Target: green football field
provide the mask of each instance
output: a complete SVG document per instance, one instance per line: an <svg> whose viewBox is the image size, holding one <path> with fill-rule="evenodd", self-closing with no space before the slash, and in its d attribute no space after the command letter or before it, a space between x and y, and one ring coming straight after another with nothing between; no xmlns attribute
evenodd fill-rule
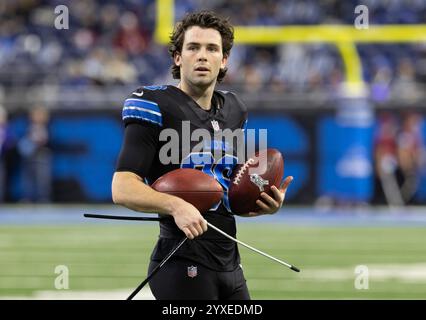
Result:
<svg viewBox="0 0 426 320"><path fill-rule="evenodd" d="M239 239L271 255L293 264L301 269L301 273L296 273L243 247L239 247L246 278L253 299L426 299L426 229L422 227L330 227L316 226L306 227L259 223L239 223ZM76 224L58 226L12 225L0 225L0 298L31 298L54 299L64 292L76 294L65 297L84 298L84 292L92 292L91 298L109 298L124 299L146 276L147 263L158 233L158 226L149 224L99 224ZM63 284L65 274L59 266L67 266L69 290L55 290L55 281ZM357 266L362 266L363 273L359 276ZM120 292L115 296L107 295L109 292Z"/></svg>

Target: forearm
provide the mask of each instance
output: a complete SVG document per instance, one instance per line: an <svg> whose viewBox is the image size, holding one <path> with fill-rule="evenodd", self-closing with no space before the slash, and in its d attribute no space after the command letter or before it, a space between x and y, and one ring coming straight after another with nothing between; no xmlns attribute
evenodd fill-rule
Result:
<svg viewBox="0 0 426 320"><path fill-rule="evenodd" d="M136 211L145 212L167 214L172 214L174 203L179 200L176 197L156 191L144 183L142 179L137 175L130 172L115 172L112 183L112 196L114 203L119 204Z"/></svg>
<svg viewBox="0 0 426 320"><path fill-rule="evenodd" d="M114 203L119 204L136 211L166 214L173 216L175 222L178 228L183 231L190 240L200 235L207 230L207 222L202 216L196 207L180 198L156 191L144 183L138 175L130 172L115 172L112 183L112 195Z"/></svg>

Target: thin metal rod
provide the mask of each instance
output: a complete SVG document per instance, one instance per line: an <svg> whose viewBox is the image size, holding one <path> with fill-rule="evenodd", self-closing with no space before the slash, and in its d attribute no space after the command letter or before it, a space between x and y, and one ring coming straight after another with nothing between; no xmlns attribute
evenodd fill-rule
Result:
<svg viewBox="0 0 426 320"><path fill-rule="evenodd" d="M128 300L132 300L135 295L147 284L150 280L161 268L170 258L184 243L188 238L184 237L176 247L161 261L159 265L157 265L142 283L131 293L127 299Z"/></svg>
<svg viewBox="0 0 426 320"><path fill-rule="evenodd" d="M218 228L208 222L207 221L208 226L215 230L224 236L241 245L268 258L277 262L287 267L296 272L301 272L299 271L301 270L294 266L274 257L259 250L241 241L234 238Z"/></svg>
<svg viewBox="0 0 426 320"><path fill-rule="evenodd" d="M91 214L84 214L84 217L91 218L109 219L116 220L124 220L143 221L160 221L164 219L164 218L147 217L127 216L119 216L109 215Z"/></svg>
<svg viewBox="0 0 426 320"><path fill-rule="evenodd" d="M215 230L224 236L233 241L251 250L264 256L285 266L296 272L300 272L300 269L292 265L274 257L259 250L235 238L234 238L215 226L207 222L208 226ZM156 218L138 217L120 216L102 215L88 214L84 214L85 217L94 218L110 219L125 220L151 221L160 221L166 218Z"/></svg>

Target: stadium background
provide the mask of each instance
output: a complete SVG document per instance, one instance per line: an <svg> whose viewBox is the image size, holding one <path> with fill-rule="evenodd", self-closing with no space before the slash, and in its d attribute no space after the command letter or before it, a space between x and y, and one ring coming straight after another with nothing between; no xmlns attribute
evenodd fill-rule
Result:
<svg viewBox="0 0 426 320"><path fill-rule="evenodd" d="M300 267L303 273L295 275L241 248L249 288L254 298L264 299L359 298L426 298L425 216L423 206L426 200L426 169L421 164L416 172L418 180L416 192L405 207L397 205L380 193L381 184L374 166L378 136L386 118L398 127L409 114L417 114L417 129L422 141L426 134L424 123L426 67L426 0L314 1L197 1L183 0L61 1L21 0L0 3L0 103L8 114L7 132L2 139L3 186L0 213L0 297L39 298L122 298L144 278L147 262L158 231L156 226L83 221L83 212L130 214L111 204L110 183L123 132L120 116L123 99L141 84L177 83L170 76L170 61L166 45L173 22L192 10L211 9L229 17L236 28L236 44L231 54L228 74L220 88L237 92L250 109L249 128L268 128L268 145L280 149L285 158L285 173L295 177L286 199L287 205L277 216L249 220L239 219L239 237L244 241ZM48 149L51 157L43 164L51 169L51 191L44 199L28 193L23 140L29 127L28 111L42 107L50 112ZM366 264L370 271L369 290L359 290L354 287L355 267ZM55 290L55 266L68 266L70 290ZM64 4L69 12L69 29L55 29L55 8ZM368 8L369 29L355 29L356 6L362 4ZM418 158L424 157L423 143Z"/></svg>

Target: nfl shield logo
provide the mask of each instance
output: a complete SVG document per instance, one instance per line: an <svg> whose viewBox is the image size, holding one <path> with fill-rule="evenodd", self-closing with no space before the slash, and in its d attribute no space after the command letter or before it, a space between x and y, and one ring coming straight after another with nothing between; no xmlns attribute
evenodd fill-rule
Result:
<svg viewBox="0 0 426 320"><path fill-rule="evenodd" d="M187 275L192 278L196 277L197 275L197 267L195 266L191 266L187 267Z"/></svg>
<svg viewBox="0 0 426 320"><path fill-rule="evenodd" d="M218 121L214 120L212 120L211 123L214 130L215 131L219 131L220 129Z"/></svg>

